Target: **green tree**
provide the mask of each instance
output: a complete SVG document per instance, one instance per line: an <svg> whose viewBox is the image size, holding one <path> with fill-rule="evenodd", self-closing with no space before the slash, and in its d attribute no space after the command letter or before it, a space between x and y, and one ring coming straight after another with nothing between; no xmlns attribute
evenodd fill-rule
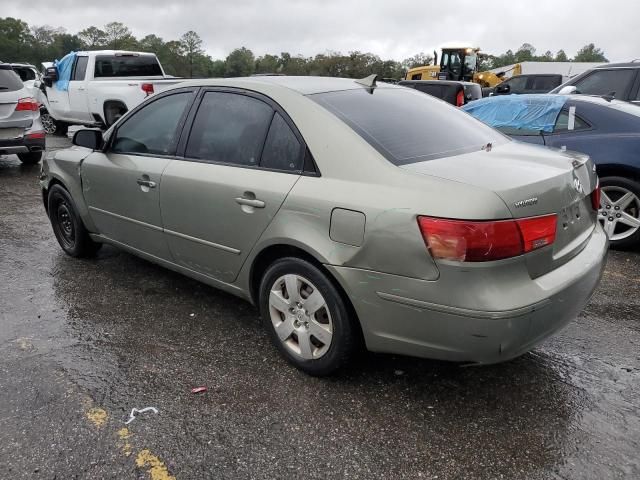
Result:
<svg viewBox="0 0 640 480"><path fill-rule="evenodd" d="M202 46L202 40L195 31L188 31L181 37L180 41L183 55L186 56L189 67L189 77L192 78L193 76L194 64L197 57L202 56L203 51ZM200 63L203 61L200 58Z"/></svg>
<svg viewBox="0 0 640 480"><path fill-rule="evenodd" d="M433 56L423 53L425 52L421 52L416 54L411 57L407 58L402 61L402 67L408 70L409 69L417 67L422 66L430 65L433 61Z"/></svg>
<svg viewBox="0 0 640 480"><path fill-rule="evenodd" d="M121 49L134 48L137 43L130 30L130 29L120 22L112 22L105 25L104 29L105 35L105 46L111 49L117 50Z"/></svg>
<svg viewBox="0 0 640 480"><path fill-rule="evenodd" d="M268 54L264 54L266 55L256 58L255 63L255 73L280 73L282 68L281 60L279 56Z"/></svg>
<svg viewBox="0 0 640 480"><path fill-rule="evenodd" d="M104 30L102 30L94 26L91 26L79 32L78 35L83 44L84 48L89 49L97 49L103 46L107 43L107 35Z"/></svg>
<svg viewBox="0 0 640 480"><path fill-rule="evenodd" d="M28 24L21 20L8 17L6 18L0 18L0 60L7 62L24 61L34 61L33 41Z"/></svg>
<svg viewBox="0 0 640 480"><path fill-rule="evenodd" d="M234 49L226 58L225 73L225 77L238 77L249 76L253 74L255 70L255 60L253 52L245 47Z"/></svg>
<svg viewBox="0 0 640 480"><path fill-rule="evenodd" d="M605 57L604 52L600 49L595 47L594 43L589 43L591 44L586 45L579 50L574 58L574 61L579 62L608 62L607 58Z"/></svg>
<svg viewBox="0 0 640 480"><path fill-rule="evenodd" d="M569 61L569 59L566 54L564 50L560 49L556 54L555 59L555 61L560 62L565 62Z"/></svg>
<svg viewBox="0 0 640 480"><path fill-rule="evenodd" d="M515 62L517 63L527 61L533 61L536 51L535 47L528 43L524 43L515 53Z"/></svg>

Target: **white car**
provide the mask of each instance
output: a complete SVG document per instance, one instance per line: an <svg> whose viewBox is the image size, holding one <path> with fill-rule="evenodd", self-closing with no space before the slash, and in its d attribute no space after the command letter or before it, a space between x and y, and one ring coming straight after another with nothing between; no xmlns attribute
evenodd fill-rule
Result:
<svg viewBox="0 0 640 480"><path fill-rule="evenodd" d="M64 135L69 125L77 125L109 127L125 113L135 107L150 95L183 81L178 78L167 76L155 54L150 53L107 50L75 52L66 56L54 66L47 67L43 81L45 86L43 102L59 133Z"/></svg>

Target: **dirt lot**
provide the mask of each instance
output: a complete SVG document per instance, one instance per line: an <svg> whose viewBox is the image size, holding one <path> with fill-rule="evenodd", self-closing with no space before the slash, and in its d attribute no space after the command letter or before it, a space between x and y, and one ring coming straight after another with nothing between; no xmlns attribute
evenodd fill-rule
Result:
<svg viewBox="0 0 640 480"><path fill-rule="evenodd" d="M603 281L587 309L574 323L536 350L512 362L496 366L463 368L439 362L369 354L339 378L313 379L289 367L271 346L252 307L238 299L111 248L104 248L95 260L75 260L64 255L55 241L43 208L37 181L39 167L23 168L15 157L1 157L0 164L0 473L1 478L118 478L288 478L589 479L640 478L640 253L611 252ZM131 408L156 407L159 413L145 412L125 426ZM49 149L65 146L68 139L49 139ZM189 389L205 385L209 392L195 396Z"/></svg>

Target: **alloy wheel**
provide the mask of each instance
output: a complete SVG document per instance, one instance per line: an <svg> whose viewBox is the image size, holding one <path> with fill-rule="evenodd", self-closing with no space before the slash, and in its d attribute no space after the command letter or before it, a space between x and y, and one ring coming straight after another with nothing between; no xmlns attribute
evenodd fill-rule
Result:
<svg viewBox="0 0 640 480"><path fill-rule="evenodd" d="M330 347L333 335L333 324L327 303L318 289L308 280L298 274L287 274L277 279L272 286L269 293L269 311L272 324L279 339L290 352L306 360L315 360L326 354Z"/></svg>
<svg viewBox="0 0 640 480"><path fill-rule="evenodd" d="M637 232L640 227L640 199L632 192L626 188L619 186L607 186L601 188L601 204L598 213L598 219L603 225L605 231L611 241L618 241L629 237Z"/></svg>
<svg viewBox="0 0 640 480"><path fill-rule="evenodd" d="M43 128L47 134L54 134L56 131L56 126L55 122L51 116L47 113L42 113L41 116L41 121Z"/></svg>

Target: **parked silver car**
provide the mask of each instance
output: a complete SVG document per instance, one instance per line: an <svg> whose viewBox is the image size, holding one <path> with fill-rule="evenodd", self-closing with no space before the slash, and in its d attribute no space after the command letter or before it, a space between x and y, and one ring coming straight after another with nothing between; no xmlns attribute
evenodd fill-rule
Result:
<svg viewBox="0 0 640 480"><path fill-rule="evenodd" d="M92 255L105 242L256 303L276 347L292 364L313 375L329 374L346 363L361 341L370 350L473 363L493 363L519 356L577 316L599 282L607 250L607 238L596 219L599 192L592 162L585 156L563 154L517 143L453 107L415 90L364 80L276 76L189 82L146 100L105 133L84 129L74 135L75 148L55 152L44 161L41 182L45 204L55 234L64 251L73 256Z"/></svg>
<svg viewBox="0 0 640 480"><path fill-rule="evenodd" d="M40 161L42 154L45 148L45 133L40 122L39 106L37 102L23 84L20 78L13 70L10 64L0 63L0 154L16 154L24 164L34 164Z"/></svg>

